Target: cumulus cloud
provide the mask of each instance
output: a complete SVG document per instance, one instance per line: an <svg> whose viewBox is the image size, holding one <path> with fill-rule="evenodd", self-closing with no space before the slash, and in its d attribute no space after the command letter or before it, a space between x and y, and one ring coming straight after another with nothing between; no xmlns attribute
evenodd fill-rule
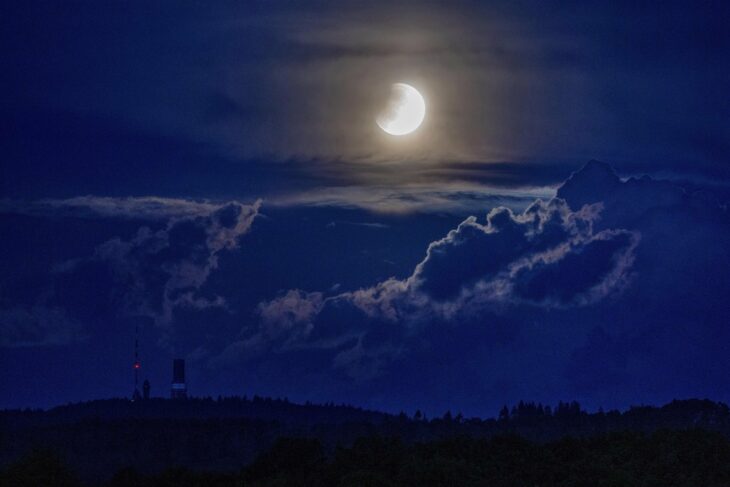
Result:
<svg viewBox="0 0 730 487"><path fill-rule="evenodd" d="M638 232L615 230L593 231L593 222L600 217L601 204L586 206L579 211L571 211L562 199L554 199L548 202L538 201L518 215L505 208L496 208L488 214L483 225L474 216L467 219L445 237L430 244L425 257L416 267L412 275L403 281L390 280L369 289L360 290L347 295L355 305L372 315L377 312L392 320L400 313L392 307L400 304L404 295L407 305L419 308L428 307L446 317L492 303L505 304L525 304L543 307L579 306L591 303L619 290L628 278L634 250L640 238ZM585 272L575 272L580 267Z"/></svg>
<svg viewBox="0 0 730 487"><path fill-rule="evenodd" d="M308 292L294 289L259 305L256 319L244 327L240 337L224 351L228 361L284 355L294 360L306 351L325 369L362 381L395 381L400 368L412 362L437 375L440 361L454 360L454 374L465 374L472 359L498 370L517 359L521 375L539 376L540 385L526 390L530 395L543 388L569 388L583 382L602 365L587 362L594 353L581 348L586 339L596 348L594 327L599 327L623 359L612 366L610 377L639 377L643 373L637 364L652 360L661 365L662 357L677 353L675 345L651 343L652 337L679 335L692 342L699 329L710 329L708 336L725 336L721 323L728 306L717 295L730 290L724 264L730 265L730 227L727 209L706 195L690 192L675 184L646 177L622 179L607 165L593 160L571 176L550 200L537 200L520 212L503 206L492 209L484 218L470 217L426 248L424 257L407 277L386 279L367 287L350 291ZM501 394L518 394L523 387L483 369L474 376ZM448 358L451 349L473 350L468 359ZM569 367L590 368L582 376ZM605 380L606 387L621 387L615 380Z"/></svg>
<svg viewBox="0 0 730 487"><path fill-rule="evenodd" d="M585 203L573 208L564 198L554 198L547 201L537 200L520 214L502 206L490 211L483 222L470 216L444 237L430 244L423 259L406 279L391 278L366 288L326 297L323 293L292 290L273 300L258 305L259 320L255 333L234 345L243 349L269 347L279 353L295 347L321 348L325 342L338 349L332 363L359 375L371 376L364 364L379 367L402 351L402 340L418 336L419 330L432 325L449 326L490 314L508 314L517 309L532 308L537 310L564 309L589 306L620 294L632 281L637 248L642 240L639 229L611 228L596 229L606 210L602 202ZM590 164L585 170L586 180L596 179ZM618 185L623 183L611 172Z"/></svg>
<svg viewBox="0 0 730 487"><path fill-rule="evenodd" d="M571 282L565 285L575 285L562 300L563 304L581 302L579 294L606 281L607 274L620 272L627 266L618 266L620 259L617 253L623 250L622 257L629 260L632 247L638 236L629 232L617 231L593 233L593 222L600 216L601 204L587 206L578 211L571 211L563 199L554 199L546 203L539 200L519 215L506 208L496 208L487 215L486 224L481 224L473 217L466 220L444 238L429 245L425 259L418 265L409 280L409 286L437 301L451 301L475 294L475 288L479 288L478 294L488 294L491 299L502 301L518 300L529 303L549 306L557 303L553 300L531 299L530 293L519 291L528 278L534 282L541 274L553 272L564 276L564 280L575 279L571 268L577 260L595 259L588 268L595 270L580 287ZM614 246L600 244L614 241Z"/></svg>

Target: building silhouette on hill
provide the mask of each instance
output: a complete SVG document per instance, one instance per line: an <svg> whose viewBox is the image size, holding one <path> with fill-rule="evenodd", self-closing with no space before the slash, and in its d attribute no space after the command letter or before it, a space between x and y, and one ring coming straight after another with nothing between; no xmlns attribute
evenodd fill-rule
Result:
<svg viewBox="0 0 730 487"><path fill-rule="evenodd" d="M185 359L173 359L173 378L171 388L171 397L174 399L183 399L187 398L187 388L185 380Z"/></svg>

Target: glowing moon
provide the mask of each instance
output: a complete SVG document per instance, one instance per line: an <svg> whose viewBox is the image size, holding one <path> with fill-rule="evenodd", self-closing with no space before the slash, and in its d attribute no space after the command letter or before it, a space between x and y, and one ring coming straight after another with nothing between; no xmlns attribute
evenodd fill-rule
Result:
<svg viewBox="0 0 730 487"><path fill-rule="evenodd" d="M389 134L397 136L405 135L414 131L420 126L424 119L426 110L424 98L414 87L404 83L396 83L391 86L391 91L389 99L385 108L376 118L376 122L380 128Z"/></svg>

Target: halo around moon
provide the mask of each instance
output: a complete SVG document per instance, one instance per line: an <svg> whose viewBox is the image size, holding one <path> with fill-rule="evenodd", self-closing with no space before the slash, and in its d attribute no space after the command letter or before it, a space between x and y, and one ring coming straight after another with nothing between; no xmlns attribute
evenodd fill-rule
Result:
<svg viewBox="0 0 730 487"><path fill-rule="evenodd" d="M392 135L399 136L408 134L416 130L423 123L426 108L424 99L420 93L413 87L404 83L396 83L391 86L390 95L386 106L376 118L376 122L381 129L387 133Z"/></svg>

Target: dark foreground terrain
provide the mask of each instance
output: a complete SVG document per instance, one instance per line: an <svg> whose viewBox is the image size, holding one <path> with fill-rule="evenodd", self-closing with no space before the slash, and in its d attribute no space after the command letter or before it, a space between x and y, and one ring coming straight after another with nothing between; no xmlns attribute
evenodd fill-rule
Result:
<svg viewBox="0 0 730 487"><path fill-rule="evenodd" d="M639 407L620 412L587 414L575 403L562 403L553 409L529 403L502 410L497 419L468 419L449 413L437 419L426 419L422 414L393 416L344 406L295 405L285 401L256 398L252 400L237 399L131 402L120 400L98 401L41 411L6 411L0 413L0 486L107 485L112 486L261 485L478 485L501 486L730 486L730 411L725 404L697 400L675 401L660 408Z"/></svg>

